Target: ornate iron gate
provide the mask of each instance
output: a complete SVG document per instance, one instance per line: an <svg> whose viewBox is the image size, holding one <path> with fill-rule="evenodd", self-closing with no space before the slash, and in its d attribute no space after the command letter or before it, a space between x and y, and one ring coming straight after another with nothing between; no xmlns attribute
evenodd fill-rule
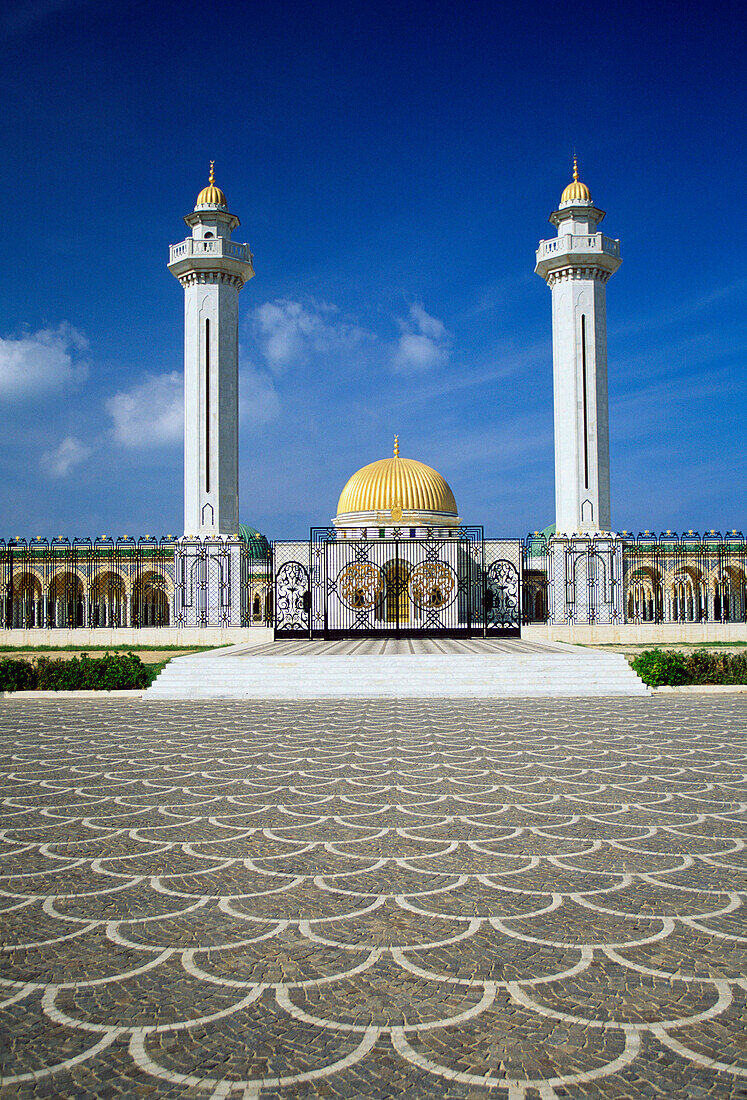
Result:
<svg viewBox="0 0 747 1100"><path fill-rule="evenodd" d="M355 636L478 636L519 633L521 614L521 545L518 540L486 543L481 528L461 528L457 537L369 538L341 538L334 528L314 528L308 544L275 543L275 634L277 638L300 637L337 638Z"/></svg>

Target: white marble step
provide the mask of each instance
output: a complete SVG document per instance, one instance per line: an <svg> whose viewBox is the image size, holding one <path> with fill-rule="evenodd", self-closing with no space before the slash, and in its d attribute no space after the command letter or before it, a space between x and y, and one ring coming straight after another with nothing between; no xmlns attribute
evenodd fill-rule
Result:
<svg viewBox="0 0 747 1100"><path fill-rule="evenodd" d="M145 694L145 699L250 698L284 699L346 697L457 697L647 695L648 690L621 654L580 653L474 655L336 655L291 657L199 656L178 658L169 663Z"/></svg>

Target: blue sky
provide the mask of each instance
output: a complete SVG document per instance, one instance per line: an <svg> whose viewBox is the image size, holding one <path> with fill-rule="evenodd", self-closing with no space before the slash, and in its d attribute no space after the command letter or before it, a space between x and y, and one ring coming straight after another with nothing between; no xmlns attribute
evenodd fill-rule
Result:
<svg viewBox="0 0 747 1100"><path fill-rule="evenodd" d="M462 517L496 535L521 535L554 519L550 291L533 272L536 242L555 233L546 220L569 177L574 146L582 177L607 215L604 231L621 239L623 265L608 285L609 358L613 525L621 530L747 527L744 230L745 15L741 5L537 3L532 6L471 3L221 3L22 0L4 6L0 18L6 265L0 288L1 536L162 534L182 531L181 377L183 292L165 268L169 245L187 235L182 219L206 181L209 158L255 256L256 277L241 291L241 516L273 538L293 537L330 520L346 478L361 465L390 454L395 431L403 454L434 465L452 485Z"/></svg>

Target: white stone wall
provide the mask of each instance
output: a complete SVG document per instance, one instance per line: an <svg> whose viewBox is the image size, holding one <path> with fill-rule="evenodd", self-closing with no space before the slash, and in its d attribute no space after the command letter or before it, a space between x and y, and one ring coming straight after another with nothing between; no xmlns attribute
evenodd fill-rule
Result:
<svg viewBox="0 0 747 1100"><path fill-rule="evenodd" d="M580 504L578 498L579 460L578 407L578 383L576 366L576 334L574 320L573 287L570 280L566 279L554 285L552 289L553 384L554 398L554 426L556 527L558 531L578 531Z"/></svg>
<svg viewBox="0 0 747 1100"><path fill-rule="evenodd" d="M594 416L596 453L595 458L597 497L597 529L604 531L611 531L611 515L608 390L607 354L606 282L598 278L594 283L593 338L594 372L593 377L595 384L592 389L595 408Z"/></svg>

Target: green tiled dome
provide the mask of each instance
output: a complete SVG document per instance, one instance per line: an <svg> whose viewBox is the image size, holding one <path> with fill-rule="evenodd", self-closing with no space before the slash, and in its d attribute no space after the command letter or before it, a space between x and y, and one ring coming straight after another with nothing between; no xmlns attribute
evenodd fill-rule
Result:
<svg viewBox="0 0 747 1100"><path fill-rule="evenodd" d="M545 554L550 538L556 534L556 526L554 523L545 527L541 532L537 532L534 536L530 535L527 541L528 549L530 558L543 556Z"/></svg>
<svg viewBox="0 0 747 1100"><path fill-rule="evenodd" d="M239 537L247 544L249 557L257 559L265 559L269 557L270 551L268 540L259 532L255 529L245 524L239 524Z"/></svg>

